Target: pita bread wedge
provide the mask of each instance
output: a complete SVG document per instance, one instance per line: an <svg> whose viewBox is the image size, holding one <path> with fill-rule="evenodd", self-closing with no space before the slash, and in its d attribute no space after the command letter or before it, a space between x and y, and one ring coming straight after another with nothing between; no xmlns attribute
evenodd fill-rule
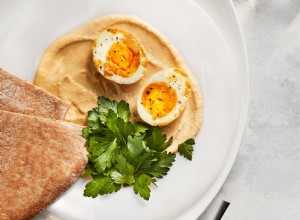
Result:
<svg viewBox="0 0 300 220"><path fill-rule="evenodd" d="M23 80L16 77L1 69L0 70L0 109L14 112L54 119L59 119L63 120L67 111L68 107L66 103L60 99L45 91Z"/></svg>
<svg viewBox="0 0 300 220"><path fill-rule="evenodd" d="M82 126L76 125L66 122L4 111L0 110L0 219L3 220L9 219L13 220L26 219L30 219L36 215L50 204L60 195L70 187L83 171L87 162L87 151L85 147L85 140L82 136Z"/></svg>

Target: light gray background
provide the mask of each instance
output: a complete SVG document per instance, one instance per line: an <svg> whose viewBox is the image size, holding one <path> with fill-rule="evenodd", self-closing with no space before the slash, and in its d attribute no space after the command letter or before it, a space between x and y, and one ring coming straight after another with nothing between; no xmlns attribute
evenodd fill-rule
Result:
<svg viewBox="0 0 300 220"><path fill-rule="evenodd" d="M205 212L200 216L199 220L211 220L223 199L232 202L222 219L226 220L293 220L300 219L300 0L233 0L240 19L245 38L248 51L250 72L250 103L248 121L243 142L235 164L227 180L219 193ZM20 0L18 5L11 4L11 0L0 0L0 41L6 38L3 34L11 28L17 17L32 4L35 0ZM1 22L7 20L12 22Z"/></svg>
<svg viewBox="0 0 300 220"><path fill-rule="evenodd" d="M248 52L250 73L250 103L248 121L243 141L237 159L231 172L221 190L209 207L198 220L212 220L223 198L231 203L222 220L295 220L300 219L300 0L234 0L234 4L241 22Z"/></svg>

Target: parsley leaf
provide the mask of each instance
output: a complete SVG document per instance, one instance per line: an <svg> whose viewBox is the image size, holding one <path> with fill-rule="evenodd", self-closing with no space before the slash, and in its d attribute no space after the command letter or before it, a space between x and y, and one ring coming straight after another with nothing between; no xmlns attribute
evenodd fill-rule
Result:
<svg viewBox="0 0 300 220"><path fill-rule="evenodd" d="M117 106L117 112L118 116L124 120L124 122L127 122L129 119L130 115L129 104L122 100L122 101L119 102Z"/></svg>
<svg viewBox="0 0 300 220"><path fill-rule="evenodd" d="M82 131L82 136L86 139L88 139L90 132L90 128L83 128Z"/></svg>
<svg viewBox="0 0 300 220"><path fill-rule="evenodd" d="M181 155L188 159L188 160L192 160L193 146L195 143L194 139L189 139L184 142L180 144L179 143L178 151L180 154Z"/></svg>
<svg viewBox="0 0 300 220"><path fill-rule="evenodd" d="M115 162L115 158L117 154L118 147L116 139L107 147L107 148L103 153L92 161L93 162L95 163L94 168L100 173L105 171L105 169L110 168L111 168L112 164Z"/></svg>
<svg viewBox="0 0 300 220"><path fill-rule="evenodd" d="M170 147L173 142L173 136L172 136L167 140L169 141L165 142L164 147L165 149L169 147L169 145Z"/></svg>
<svg viewBox="0 0 300 220"><path fill-rule="evenodd" d="M103 97L99 96L98 99L98 105L97 112L104 116L106 116L107 115L109 111L113 111L115 114L126 122L129 120L130 116L129 104L122 100L123 101L118 102L114 100L112 102L110 99ZM103 117L102 119L104 119Z"/></svg>
<svg viewBox="0 0 300 220"><path fill-rule="evenodd" d="M128 136L127 141L128 156L131 158L134 158L141 154L141 152L145 149L146 145L145 141L143 141L144 137L145 136Z"/></svg>
<svg viewBox="0 0 300 220"><path fill-rule="evenodd" d="M84 196L86 196L94 198L99 194L101 195L108 194L115 192L117 192L120 188L120 186L119 186L113 182L111 178L100 175L96 176L95 176L92 181L87 184L84 191Z"/></svg>
<svg viewBox="0 0 300 220"><path fill-rule="evenodd" d="M122 174L117 171L113 171L115 172L112 172L111 177L115 183L119 184L123 184L130 185L134 183L135 181L134 177L132 176L134 175L131 175L127 176Z"/></svg>
<svg viewBox="0 0 300 220"><path fill-rule="evenodd" d="M144 168L143 173L145 173L153 177L159 178L163 178L163 176L167 175L167 173L175 160L176 155L172 153L168 153L165 151L159 155L156 159L157 160L152 162L150 167L148 167Z"/></svg>
<svg viewBox="0 0 300 220"><path fill-rule="evenodd" d="M150 191L151 191L149 187L150 184L155 182L155 180L151 179L148 175L144 174L141 174L136 180L134 186L134 192L139 195L146 200L149 200L150 196Z"/></svg>
<svg viewBox="0 0 300 220"><path fill-rule="evenodd" d="M90 161L89 161L85 169L84 174L85 175L96 175L97 173L97 172L94 167L92 162Z"/></svg>
<svg viewBox="0 0 300 220"><path fill-rule="evenodd" d="M163 134L161 127L155 126L157 127L153 127L147 131L145 138L146 143L147 141L147 146L152 150L154 150L160 152L164 150L165 150L165 142L167 138L165 134Z"/></svg>
<svg viewBox="0 0 300 220"><path fill-rule="evenodd" d="M106 122L108 128L113 132L115 136L124 142L128 135L133 135L135 132L134 125L130 122L125 122L122 118L118 117L116 113L115 113L111 110L109 110L107 115Z"/></svg>
<svg viewBox="0 0 300 220"><path fill-rule="evenodd" d="M91 137L89 141L89 145L88 149L95 157L99 156L105 152L115 140L113 138L105 137Z"/></svg>
<svg viewBox="0 0 300 220"><path fill-rule="evenodd" d="M146 124L141 122L136 122L134 125L135 129L135 133L136 131L135 135L139 135L142 134L149 129L149 125Z"/></svg>
<svg viewBox="0 0 300 220"><path fill-rule="evenodd" d="M97 109L94 109L88 112L88 119L87 123L90 130L96 130L100 129L101 125L101 123L99 117L99 113L95 110Z"/></svg>
<svg viewBox="0 0 300 220"><path fill-rule="evenodd" d="M121 184L125 184L129 185L133 184L135 180L134 179L133 175L134 171L134 166L133 166L127 162L124 156L120 155L118 155L116 161L115 167L117 171L115 171L111 174L111 178L113 179L115 183Z"/></svg>
<svg viewBox="0 0 300 220"><path fill-rule="evenodd" d="M121 155L118 155L116 161L115 167L117 171L118 171L122 174L126 176L129 176L134 174L134 167L126 161L125 157Z"/></svg>
<svg viewBox="0 0 300 220"><path fill-rule="evenodd" d="M117 107L118 103L114 100L111 100L107 98L100 96L99 96L97 101L98 105L98 109L99 113L102 113L107 114L109 110L111 110L116 113L117 113Z"/></svg>

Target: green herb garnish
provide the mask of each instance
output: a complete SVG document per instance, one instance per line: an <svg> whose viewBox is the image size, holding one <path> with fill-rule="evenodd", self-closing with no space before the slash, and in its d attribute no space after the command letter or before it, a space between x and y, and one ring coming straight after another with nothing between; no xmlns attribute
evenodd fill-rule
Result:
<svg viewBox="0 0 300 220"><path fill-rule="evenodd" d="M154 184L155 186L156 179L161 178L167 174L175 159L176 155L165 151L172 143L173 137L168 139L159 126L154 127L141 122L133 122L129 121L130 115L129 105L124 101L117 102L103 97L98 97L98 107L95 108L88 112L88 127L83 129L83 136L86 140L86 144L89 152L88 157L89 161L84 174L90 174L93 179L86 186L84 192L84 196L95 197L99 195L109 194L118 191L122 187L132 185L134 192L146 200L149 199L151 191L149 185ZM191 161L192 158L194 140L190 139L179 145L179 153Z"/></svg>
<svg viewBox="0 0 300 220"><path fill-rule="evenodd" d="M193 146L195 143L194 139L189 139L179 145L178 147L178 151L180 154L181 155L188 159L188 160L192 160Z"/></svg>

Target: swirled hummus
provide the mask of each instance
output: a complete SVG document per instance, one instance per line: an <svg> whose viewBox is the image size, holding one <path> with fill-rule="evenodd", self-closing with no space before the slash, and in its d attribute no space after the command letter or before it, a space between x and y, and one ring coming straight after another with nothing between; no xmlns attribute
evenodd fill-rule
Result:
<svg viewBox="0 0 300 220"><path fill-rule="evenodd" d="M88 22L72 32L61 37L56 40L47 48L42 57L36 73L34 84L65 100L69 105L69 109L64 120L78 124L85 125L87 120L87 112L97 105L97 96L104 96L118 101L123 100L129 103L133 121L141 120L137 112L136 102L138 93L144 82L154 73L165 68L177 67L185 71L190 79L191 83L192 93L187 102L185 110L177 119L167 126L163 127L164 132L169 136L173 136L174 140L168 150L175 153L179 144L189 138L194 138L198 133L202 124L202 97L198 83L194 76L175 47L158 31L145 21L135 16L125 15L110 15L96 18ZM113 28L123 30L133 35L141 44L147 56L148 63L146 72L141 80L131 85L122 85L108 80L99 74L93 63L92 50L93 42L101 32L109 28Z"/></svg>

